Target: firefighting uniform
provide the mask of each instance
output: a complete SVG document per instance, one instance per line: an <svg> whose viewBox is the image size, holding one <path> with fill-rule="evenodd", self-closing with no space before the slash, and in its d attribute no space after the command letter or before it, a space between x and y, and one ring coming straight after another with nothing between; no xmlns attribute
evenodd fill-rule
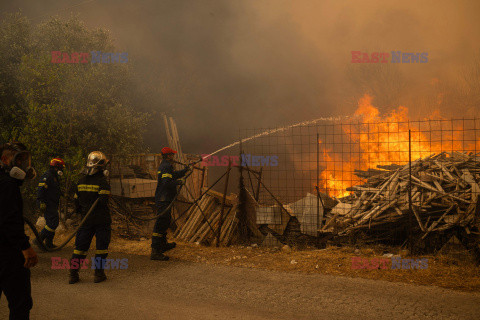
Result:
<svg viewBox="0 0 480 320"><path fill-rule="evenodd" d="M29 238L25 234L24 230L23 209L23 202L19 186L21 182L11 177L4 171L0 169L0 298L3 291L7 299L10 311L10 315L11 319L28 319L30 310L33 305L31 294L30 270L24 267L25 260L22 251L30 248Z"/></svg>
<svg viewBox="0 0 480 320"><path fill-rule="evenodd" d="M51 167L40 179L37 190L37 202L46 204L46 210L44 216L46 224L40 235L42 239L46 239L47 243L52 241L55 235L55 231L59 224L59 217L58 210L61 193L60 185L56 171L56 168Z"/></svg>
<svg viewBox="0 0 480 320"><path fill-rule="evenodd" d="M110 193L110 186L102 171L100 171L93 175L85 175L79 181L76 188L75 203L77 210L84 217L98 197L101 197L95 208L83 225L78 230L75 241L75 246L72 259L85 259L92 240L94 235L96 238L96 245L95 258L106 259L111 236L111 218L108 206L108 200Z"/></svg>
<svg viewBox="0 0 480 320"><path fill-rule="evenodd" d="M158 181L155 196L155 200L157 211L159 215L155 223L152 235L152 243L151 247L157 249L161 249L161 246L166 243L166 234L171 222L171 207L165 211L174 199L177 192L177 186L183 183L179 179L183 177L187 172L188 168L179 171L175 171L172 164L164 158L161 163L158 169Z"/></svg>

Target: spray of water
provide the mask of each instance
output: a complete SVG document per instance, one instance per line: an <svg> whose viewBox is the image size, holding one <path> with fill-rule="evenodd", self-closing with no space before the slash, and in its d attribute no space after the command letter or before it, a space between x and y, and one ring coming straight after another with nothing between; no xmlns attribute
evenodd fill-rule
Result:
<svg viewBox="0 0 480 320"><path fill-rule="evenodd" d="M263 132L235 142L231 144L221 148L207 155L202 158L205 159L217 153L235 146L241 143L243 143L260 137L287 130L291 128L310 125L316 123L320 121L337 121L343 119L349 118L349 116L342 117L336 117L320 118L306 121L294 124L279 128L268 130Z"/></svg>

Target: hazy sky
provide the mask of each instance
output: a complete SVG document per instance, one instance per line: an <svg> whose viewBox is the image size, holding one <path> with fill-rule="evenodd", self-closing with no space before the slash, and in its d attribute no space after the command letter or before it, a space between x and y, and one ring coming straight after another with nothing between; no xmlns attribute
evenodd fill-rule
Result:
<svg viewBox="0 0 480 320"><path fill-rule="evenodd" d="M378 95L379 108L386 112L400 102L410 108L414 117L421 117L437 108L446 113L450 111L447 105L430 106L427 98L438 94L438 84L454 82L480 49L480 1L418 0L399 1L285 0L143 0L130 1L110 0L83 1L79 0L55 1L50 0L10 1L2 0L0 10L12 12L19 9L36 24L52 15L69 16L72 12L91 27L104 27L110 30L119 51L127 51L138 80L146 92L144 105L138 108L162 111L175 117L185 151L195 153L209 153L236 139L244 128L268 128L324 116L353 114L358 95L371 89ZM403 64L396 66L393 75L383 81L373 73L372 85L358 82L352 75L351 50L389 52L393 50L408 52L428 52L428 64ZM155 138L163 130L161 118L149 139L154 151L158 151L163 143ZM390 92L383 94L387 85L395 87L398 81L406 88L392 98ZM368 73L379 66L364 64L363 69Z"/></svg>

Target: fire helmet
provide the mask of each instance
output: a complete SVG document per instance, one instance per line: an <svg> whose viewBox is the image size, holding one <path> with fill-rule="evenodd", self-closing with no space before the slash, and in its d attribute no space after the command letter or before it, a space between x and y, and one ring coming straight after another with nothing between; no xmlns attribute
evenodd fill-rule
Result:
<svg viewBox="0 0 480 320"><path fill-rule="evenodd" d="M57 167L63 169L65 167L65 163L64 160L58 157L54 158L50 161L50 166L53 167Z"/></svg>
<svg viewBox="0 0 480 320"><path fill-rule="evenodd" d="M87 163L86 165L87 169L87 173L88 175L92 175L96 173L100 170L104 170L109 161L105 155L105 154L99 151L94 151L89 154L87 158Z"/></svg>

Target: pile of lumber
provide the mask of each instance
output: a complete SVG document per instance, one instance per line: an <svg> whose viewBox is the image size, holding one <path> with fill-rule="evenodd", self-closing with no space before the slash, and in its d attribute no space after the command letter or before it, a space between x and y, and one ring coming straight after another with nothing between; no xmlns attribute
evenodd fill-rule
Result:
<svg viewBox="0 0 480 320"><path fill-rule="evenodd" d="M192 243L196 242L207 245L216 245L218 237L220 240L219 244L226 246L232 243L237 235L238 220L237 215L237 209L238 203L236 195L230 195L225 197L221 194L210 189L203 197L198 200L197 204L192 204L186 213L186 218L184 224L178 227L174 235L178 239Z"/></svg>
<svg viewBox="0 0 480 320"><path fill-rule="evenodd" d="M417 239L423 239L437 232L444 231L455 227L464 229L468 234L478 232L480 217L479 197L480 193L480 153L472 154L457 152L448 153L442 152L411 162L411 169L409 165L386 165L364 171L357 170L356 175L367 180L365 184L352 187L346 190L353 191L352 195L342 199L330 213L321 232L333 232L342 235L352 234L358 231L368 235L374 240L383 240L389 237L400 237L401 231L407 229L414 232Z"/></svg>

